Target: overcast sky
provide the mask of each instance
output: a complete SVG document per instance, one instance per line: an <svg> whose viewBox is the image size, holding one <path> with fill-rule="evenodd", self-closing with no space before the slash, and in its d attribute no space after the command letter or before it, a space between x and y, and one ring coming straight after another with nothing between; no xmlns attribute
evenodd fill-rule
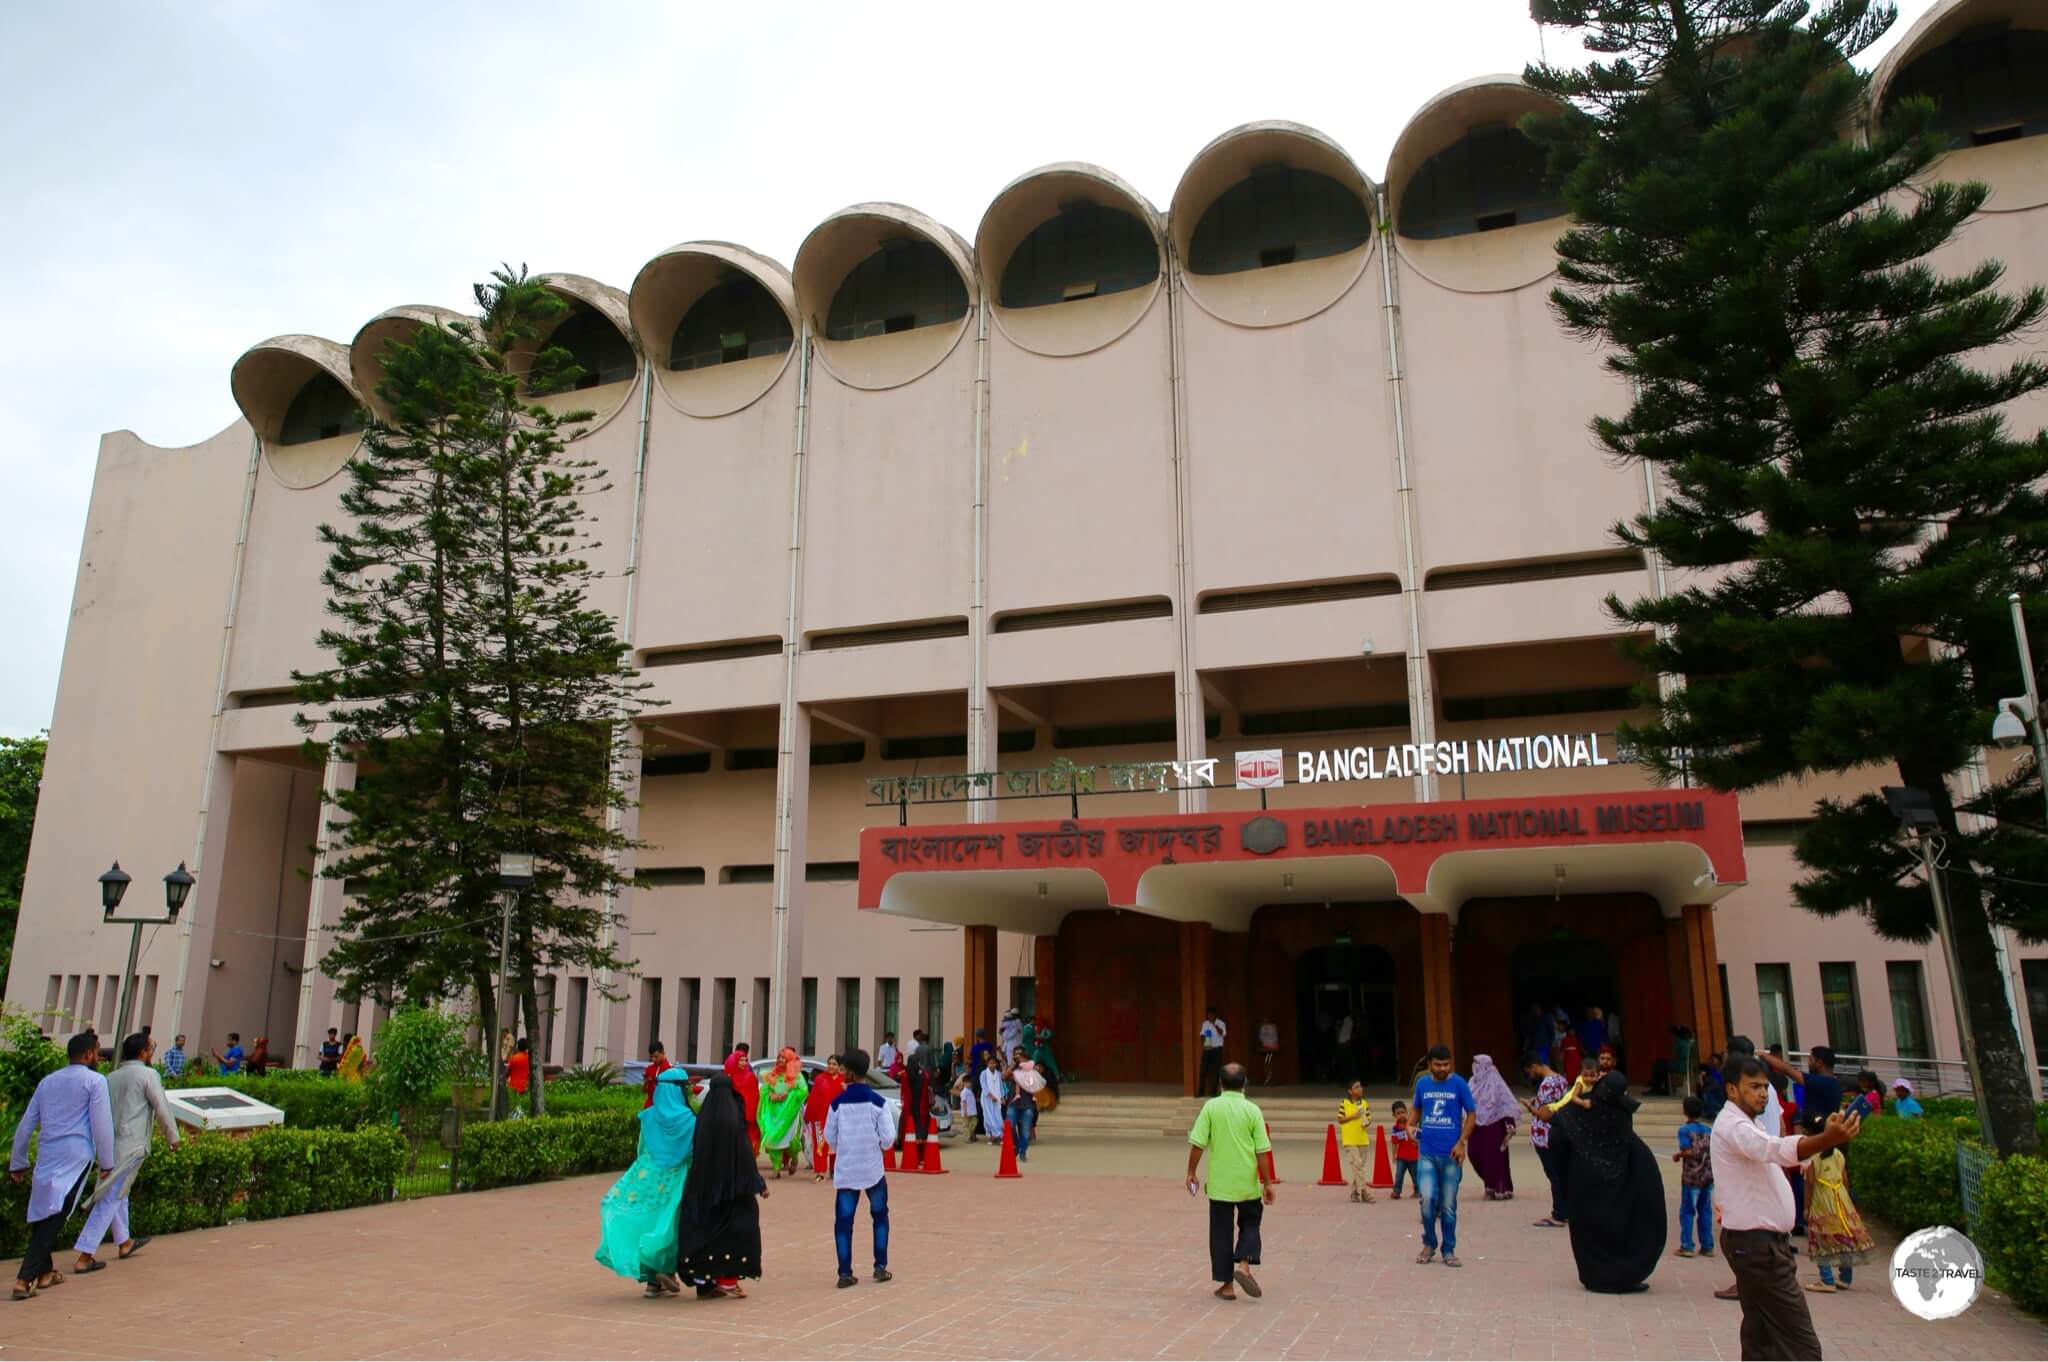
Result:
<svg viewBox="0 0 2048 1362"><path fill-rule="evenodd" d="M197 443L236 419L227 379L234 359L257 340L295 331L346 341L377 311L411 301L466 307L470 284L500 260L590 275L624 288L654 252L687 238L733 239L789 263L810 226L852 201L894 199L928 212L970 238L993 194L1019 173L1057 159L1099 162L1163 207L1190 157L1214 136L1248 119L1287 118L1327 132L1377 180L1402 124L1431 94L1473 75L1517 71L1540 52L1525 0L1393 0L1283 6L578 3L12 3L0 4L0 87L6 167L0 226L16 320L0 333L0 495L7 512L0 540L0 734L27 735L49 724L99 435L124 427L163 447ZM1893 41L1931 1L1905 0ZM1577 53L1548 35L1551 60Z"/></svg>

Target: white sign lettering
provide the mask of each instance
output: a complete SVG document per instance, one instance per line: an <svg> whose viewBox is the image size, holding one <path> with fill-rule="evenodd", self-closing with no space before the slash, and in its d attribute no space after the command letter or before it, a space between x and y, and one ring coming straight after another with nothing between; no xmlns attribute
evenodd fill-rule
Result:
<svg viewBox="0 0 2048 1362"><path fill-rule="evenodd" d="M1367 746L1296 752L1296 783L1412 778L1425 773L1448 775L1596 767L1611 764L1600 750L1600 733L1572 733L1440 741L1433 743L1388 745L1382 748Z"/></svg>

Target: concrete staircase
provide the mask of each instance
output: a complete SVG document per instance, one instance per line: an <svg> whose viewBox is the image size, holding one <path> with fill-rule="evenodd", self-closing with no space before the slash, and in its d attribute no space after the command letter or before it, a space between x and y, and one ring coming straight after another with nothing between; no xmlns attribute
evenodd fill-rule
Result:
<svg viewBox="0 0 2048 1362"><path fill-rule="evenodd" d="M1184 1140L1202 1101L1160 1089L1149 1090L1117 1086L1068 1085L1056 1111L1040 1118L1041 1137L1134 1138L1170 1138ZM1274 1140L1324 1140L1326 1128L1335 1121L1338 1094L1310 1088L1253 1089L1248 1096L1262 1109ZM1644 1097L1634 1127L1655 1152L1666 1153L1676 1149L1676 1129L1685 1119L1677 1099ZM1368 1093L1374 1123L1390 1124L1390 1106L1405 1094L1387 1087Z"/></svg>

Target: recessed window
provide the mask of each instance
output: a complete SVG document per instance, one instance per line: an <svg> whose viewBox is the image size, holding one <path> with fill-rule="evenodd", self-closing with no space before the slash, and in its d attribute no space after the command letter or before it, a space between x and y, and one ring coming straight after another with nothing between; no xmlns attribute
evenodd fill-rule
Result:
<svg viewBox="0 0 2048 1362"><path fill-rule="evenodd" d="M1502 123L1475 125L1461 139L1428 158L1410 178L1402 193L1398 218L1401 235L1415 239L1433 239L1489 231L1562 216L1563 202L1547 173L1543 151L1516 128Z"/></svg>
<svg viewBox="0 0 2048 1362"><path fill-rule="evenodd" d="M756 864L754 865L729 865L721 868L719 878L720 884L769 884L773 882L773 866L768 864Z"/></svg>
<svg viewBox="0 0 2048 1362"><path fill-rule="evenodd" d="M1009 256L1002 278L998 301L1005 308L1028 308L1111 294L1149 286L1159 275L1158 247L1151 231L1133 214L1084 199L1061 205L1059 212L1033 229Z"/></svg>
<svg viewBox="0 0 2048 1362"><path fill-rule="evenodd" d="M705 869L701 866L693 867L667 867L643 868L638 873L638 877L647 887L654 888L700 886L706 883Z"/></svg>
<svg viewBox="0 0 2048 1362"><path fill-rule="evenodd" d="M617 327L593 308L580 306L556 328L545 341L547 346L567 349L576 365L582 372L573 386L580 390L631 380L637 366L630 346Z"/></svg>
<svg viewBox="0 0 2048 1362"><path fill-rule="evenodd" d="M889 738L882 739L882 759L886 761L940 759L964 757L967 752L967 739L965 733Z"/></svg>
<svg viewBox="0 0 2048 1362"><path fill-rule="evenodd" d="M1445 722L1456 723L1542 717L1554 715L1627 711L1636 707L1633 688L1627 685L1555 691L1510 694L1478 697L1446 697L1441 704Z"/></svg>
<svg viewBox="0 0 2048 1362"><path fill-rule="evenodd" d="M685 313L672 337L668 364L671 370L689 370L784 353L792 348L794 337L789 317L766 288L750 275L735 271L700 297Z"/></svg>
<svg viewBox="0 0 2048 1362"><path fill-rule="evenodd" d="M1936 103L1935 129L1946 134L1952 147L1986 145L2048 132L2048 31L2013 28L2004 22L1976 26L1912 62L1897 77L1886 100L1889 106L1904 98L1925 96Z"/></svg>
<svg viewBox="0 0 2048 1362"><path fill-rule="evenodd" d="M964 317L968 306L965 285L951 262L935 244L919 237L887 242L854 267L842 281L829 307L826 326L827 340L846 341L951 323Z"/></svg>
<svg viewBox="0 0 2048 1362"><path fill-rule="evenodd" d="M1338 255L1362 246L1369 238L1370 224L1364 203L1353 190L1328 175L1276 164L1259 167L1216 199L1202 215L1189 241L1188 268L1196 274L1227 274Z"/></svg>
<svg viewBox="0 0 2048 1362"><path fill-rule="evenodd" d="M710 753L701 752L664 753L642 757L641 773L643 778L684 774L703 774L710 770Z"/></svg>
<svg viewBox="0 0 2048 1362"><path fill-rule="evenodd" d="M302 444L359 432L363 429L362 414L355 399L337 379L323 370L316 373L302 385L287 409L276 443L283 445Z"/></svg>
<svg viewBox="0 0 2048 1362"><path fill-rule="evenodd" d="M1391 702L1383 704L1339 706L1261 713L1243 713L1240 717L1240 734L1245 737L1270 736L1326 732L1349 732L1408 727L1410 717L1406 702Z"/></svg>

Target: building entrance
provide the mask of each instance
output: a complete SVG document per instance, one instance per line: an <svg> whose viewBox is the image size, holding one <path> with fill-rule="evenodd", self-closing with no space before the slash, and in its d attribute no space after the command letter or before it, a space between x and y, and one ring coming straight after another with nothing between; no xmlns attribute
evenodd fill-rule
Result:
<svg viewBox="0 0 2048 1362"><path fill-rule="evenodd" d="M1562 1008L1576 1033L1589 1008L1599 1007L1604 1015L1616 1012L1621 1004L1620 975L1614 950L1603 941L1572 937L1557 937L1521 944L1510 955L1509 978L1517 1036L1523 1048L1529 1048L1539 1037L1546 1046L1551 1032L1537 1026L1531 1010L1539 1008L1546 1016Z"/></svg>
<svg viewBox="0 0 2048 1362"><path fill-rule="evenodd" d="M1304 950L1296 962L1298 1061L1302 1079L1344 1082L1356 1077L1370 1083L1397 1081L1395 965L1389 952L1377 946L1338 944Z"/></svg>

